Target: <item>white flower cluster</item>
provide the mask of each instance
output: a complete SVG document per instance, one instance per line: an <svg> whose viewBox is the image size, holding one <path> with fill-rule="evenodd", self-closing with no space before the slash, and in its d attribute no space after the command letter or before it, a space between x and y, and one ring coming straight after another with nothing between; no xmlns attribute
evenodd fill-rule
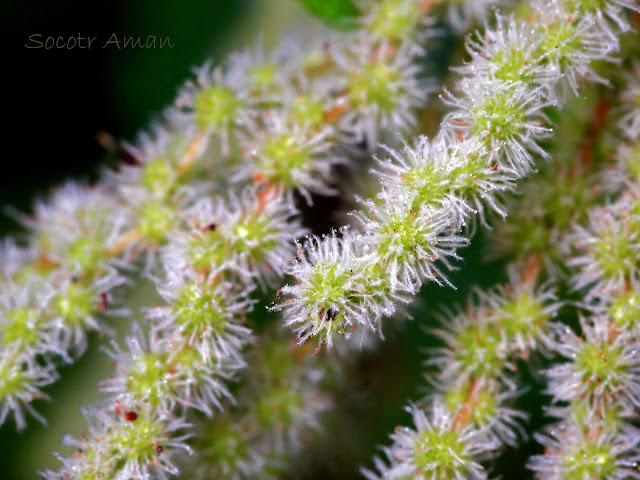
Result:
<svg viewBox="0 0 640 480"><path fill-rule="evenodd" d="M337 193L330 172L334 165L346 164L345 152L364 146L375 148L383 132L403 130L415 123L413 111L424 103L425 91L415 59L422 53L418 28L426 25L425 8L411 8L398 18L393 30L368 37L358 32L335 36L326 49L322 38L288 40L273 54L265 55L261 47L232 56L227 68L200 67L150 133L143 133L134 144L124 144L117 171L106 171L102 183L88 188L69 183L37 206L34 217L22 217L33 233L22 248L9 243L2 251L3 277L0 306L0 417L3 421L13 411L20 429L25 426L23 408L35 413L30 403L45 396L40 388L56 379L55 367L60 361L71 362L85 347L85 334L92 329L108 331L101 317L126 313L118 307L113 292L142 261L142 272L165 275L171 285L187 284L207 270L211 276L229 269L235 276L230 287L215 284L212 303L244 296L247 281L236 285L238 275L264 286L280 282L284 264L291 257L290 242L305 233L295 219L293 190L312 202L312 195ZM382 9L368 7L360 28L370 30L372 22L384 26ZM170 302L178 301L162 284L159 293ZM169 314L161 324L166 327L176 319ZM155 338L147 346L156 351Z"/></svg>
<svg viewBox="0 0 640 480"><path fill-rule="evenodd" d="M91 432L80 440L69 440L79 451L72 458L62 458L62 470L44 472L45 477L54 479L85 475L114 478L162 478L177 472L174 459L179 450L189 451L184 441L189 436L187 416L191 408L210 416L232 397L225 383L246 366L241 349L253 341L251 333L243 324L254 303L247 297L256 286L266 287L277 282L293 253L291 240L304 235L291 193L297 189L311 204L311 193L335 194L328 177L332 166L346 161L337 152L359 144L376 145L381 130L403 129L414 122L410 110L422 104L424 95L413 60L421 51L409 31L421 24L420 17L405 19L403 30L413 47L393 46L390 39L362 42L361 47L377 53L370 66L350 47L352 36L346 36L330 48L310 52L298 46L294 56L290 45L266 59L259 51L235 56L226 71L206 65L196 72L196 79L185 86L152 135L143 134L135 145L125 145L120 170L106 173L108 195L119 207L104 202L103 208L122 213L128 222L114 222L97 207L90 211L98 220L119 227L115 233L96 232L105 248L84 253L125 268L145 253L144 271L152 273L158 291L167 306L149 309L145 328L134 324L125 351L115 343L109 353L116 366L116 374L101 384L110 395L101 408L86 411ZM286 445L294 444L298 425L313 425L314 414L296 405L308 402L304 396L278 425L285 425ZM242 193L209 198L210 193L227 191L226 180L201 182L219 169L238 171L230 180ZM14 395L5 381L12 405L33 398ZM358 75L360 68L368 68L373 76ZM355 103L362 108L356 116L350 112ZM321 401L314 412L326 408ZM396 63L388 63L392 52ZM42 383L38 376L31 384Z"/></svg>
<svg viewBox="0 0 640 480"><path fill-rule="evenodd" d="M89 435L72 442L81 453L62 460L64 465L59 472L45 472L45 478L62 479L72 475L93 475L111 478L163 478L178 471L172 458L181 450L190 450L183 441L190 436L186 413L195 408L210 417L232 398L226 384L244 366L243 348L253 341L252 332L242 324L253 305L248 295L256 286L272 280L273 270L281 270L286 258L293 254L293 245L288 239L303 232L287 195L273 191L258 192L247 192L230 207L220 198L217 207L197 201L192 208L185 208L182 228L171 233L159 256L164 272L155 279L157 290L167 305L148 309L146 331L135 323L127 340L127 350L120 349L115 342L109 353L116 366L116 373L101 384L102 390L110 394L102 408L89 410L86 415L91 426Z"/></svg>
<svg viewBox="0 0 640 480"><path fill-rule="evenodd" d="M328 237L309 239L299 250L298 257L287 271L296 282L281 289L282 297L272 308L284 313L286 325L293 326L301 343L314 335L330 349L336 332L348 336L354 329L379 331L381 318L394 312L396 304L409 301L425 280L447 283L442 272L456 256L456 250L468 241L459 232L487 207L503 213L495 193L509 189L517 179L532 171L535 155L544 157L545 153L538 143L552 132L541 109L565 102L570 92L577 92L579 79L600 79L592 69L591 62L609 60L619 47L616 35L630 28L623 12L626 2L599 2L586 9L581 2L557 1L533 2L527 21L496 14L497 27L466 44L472 60L459 70L464 76L456 85L456 93L445 92L443 99L452 109L444 118L439 133L432 142L422 139L400 152L389 150L390 156L379 175L383 187L376 197L364 203L363 211L355 215L362 225L358 232L346 230Z"/></svg>
<svg viewBox="0 0 640 480"><path fill-rule="evenodd" d="M374 460L378 473L364 470L369 479L419 478L448 479L489 477L483 466L505 444L514 446L527 436L519 422L528 416L507 406L523 390L514 376L516 357L526 360L535 348L548 356L556 353L569 360L546 371L555 406L548 411L563 420L536 437L546 448L545 454L533 457L528 466L542 478L638 478L640 431L623 420L635 417L640 392L638 350L638 273L640 266L637 235L640 231L637 186L626 181L626 193L613 205L590 213L590 225L563 239L562 253L578 247L583 253L568 263L581 269L571 277L577 290L589 287L584 304L593 312L595 318L581 321L582 337L576 336L568 326L551 322L562 304L547 285L532 289L543 265L551 266L551 260L537 254L524 269L520 282L511 270L512 285L486 293L476 292L478 300L456 315L448 313L443 320L445 327L437 333L447 346L432 352L428 365L437 367L432 393L421 407L411 406L414 427L397 427L391 438L394 444L383 449L388 461ZM532 151L544 156L535 138L547 134L543 129L527 131L521 138L500 126L504 137L485 143L518 176L529 170L527 156ZM483 51L461 70L468 75L481 69L493 76L503 67L491 62L497 57L502 59L506 52L493 52L483 46L498 41L508 44L528 29L518 26L514 20L499 17L497 31L484 34L471 48ZM459 125L458 133L463 139L472 133L482 108L473 93L482 88L468 76L463 79L464 100L447 100L457 106L466 106L473 115L448 114L448 119ZM520 66L508 88L537 67L528 57L521 57L512 64ZM553 73L559 63L546 65L542 77L549 83L530 95L544 94L553 88ZM604 23L606 16L620 20L620 5L609 6L593 19ZM576 90L578 77L567 76L558 91ZM477 123L488 126L482 133L491 140L491 119L500 119L495 115ZM524 111L532 97L514 95ZM524 131L517 115L507 125ZM623 319L613 325L608 319L614 310ZM569 227L561 216L554 218L558 227ZM443 184L431 180L430 192L436 191ZM624 298L615 299L612 310L611 297L624 293ZM509 45L508 55L520 55L523 51L513 51ZM401 170L398 175L405 183L408 174ZM616 22L611 28L629 28ZM384 178L385 189L393 182ZM559 100L552 97L546 107ZM623 124L633 115L628 112ZM492 205L500 212L499 202ZM536 44L527 44L535 52ZM561 202L556 209L567 208Z"/></svg>
<svg viewBox="0 0 640 480"><path fill-rule="evenodd" d="M201 425L193 445L201 454L187 463L185 473L191 478L208 478L215 477L235 479L252 478L276 478L287 471L290 463L294 463L297 455L304 452L304 448L316 433L322 429L320 422L322 415L332 404L330 395L325 390L332 369L326 364L311 356L308 348L296 346L285 329L278 328L277 332L270 331L262 335L256 349L249 355L244 384L236 396L237 403L234 409L225 415L217 416Z"/></svg>
<svg viewBox="0 0 640 480"><path fill-rule="evenodd" d="M640 402L640 328L638 322L640 311L640 286L638 275L640 267L640 184L623 163L617 162L617 172L605 172L617 180L624 178L623 191L612 204L590 210L587 225L577 227L566 239L575 253L569 264L578 270L571 276L575 288L585 296L582 305L589 313L580 319L580 337L566 325L554 325L555 334L551 349L566 361L551 367L546 373L549 382L548 391L553 396L555 407L548 412L561 420L548 428L545 435L537 435L537 440L546 447L545 454L532 457L528 465L543 479L576 478L640 478L638 463L640 459L640 431L632 425ZM628 127L629 112L620 124L622 136L633 145L639 141L638 134Z"/></svg>
<svg viewBox="0 0 640 480"><path fill-rule="evenodd" d="M488 479L488 473L480 463L495 456L503 445L515 446L526 435L520 421L528 419L526 414L509 406L522 391L515 375L517 359L527 358L536 349L546 349L550 341L547 331L550 320L555 317L560 306L552 289L547 285L536 286L540 264L534 263L510 269L510 284L484 292L476 289L470 303L458 312L446 311L442 316L443 328L434 333L444 341L444 346L433 351L427 364L436 368L436 377L432 379L433 393L417 405L410 408L414 421L414 428L400 427L390 436L394 444L383 449L388 463L375 459L378 474L365 470L366 478L375 479L426 478L467 479Z"/></svg>
<svg viewBox="0 0 640 480"><path fill-rule="evenodd" d="M0 261L3 265L3 281L0 285L0 425L12 412L19 430L26 426L24 408L40 420L45 421L30 405L33 400L46 397L40 388L57 380L56 365L62 362L69 363L83 353L87 343L86 335L89 330L109 331L103 320L104 315L117 315L123 312L114 307L113 289L126 282L106 253L117 237L126 229L130 219L107 189L86 187L67 182L46 202L38 202L32 217L21 216L21 220L33 230L24 247L17 247L14 243L5 242L0 252Z"/></svg>

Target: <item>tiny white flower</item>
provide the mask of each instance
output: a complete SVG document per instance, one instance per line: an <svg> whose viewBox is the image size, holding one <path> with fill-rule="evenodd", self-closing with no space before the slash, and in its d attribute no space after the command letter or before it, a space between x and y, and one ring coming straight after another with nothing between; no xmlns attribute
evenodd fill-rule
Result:
<svg viewBox="0 0 640 480"><path fill-rule="evenodd" d="M180 91L172 109L167 112L167 116L174 122L180 123L188 123L192 126L194 132L198 132L205 136L207 144L209 139L215 139L219 142L223 155L229 155L239 129L246 124L253 111L253 101L247 91L242 88L242 75L237 69L225 70L213 67L209 61L200 67L194 70L195 79L187 81Z"/></svg>
<svg viewBox="0 0 640 480"><path fill-rule="evenodd" d="M24 223L33 230L35 238L34 243L48 261L79 275L90 275L109 266L109 260L107 252L127 229L131 221L129 211L121 205L113 192L101 185L88 187L72 182L68 182L56 190L48 200L36 202L34 218L25 217Z"/></svg>
<svg viewBox="0 0 640 480"><path fill-rule="evenodd" d="M623 412L631 412L640 405L640 359L637 354L639 346L637 331L621 331L613 328L606 317L598 316L590 320L581 318L582 337L578 337L567 325L555 324L556 339L552 349L568 360L550 368L546 374L549 379L549 392L558 401L584 402L589 409L603 416L608 411L619 409Z"/></svg>
<svg viewBox="0 0 640 480"><path fill-rule="evenodd" d="M546 126L548 120L542 111L544 107L550 106L550 102L545 100L542 88L528 83L515 83L483 78L465 77L456 86L460 93L456 96L446 92L442 97L445 103L454 109L445 116L441 127L449 135L455 136L462 134L465 139L472 138L484 144L486 149L496 151L499 164L524 176L533 171L534 155L547 156L546 152L537 144L540 140L549 136L552 130Z"/></svg>
<svg viewBox="0 0 640 480"><path fill-rule="evenodd" d="M413 419L413 427L400 427L390 436L393 442L391 446L383 449L388 461L386 462L376 457L375 462L379 474L363 469L363 474L370 480L417 478L426 478L434 480L483 480L489 477L479 460L494 455L499 443L487 436L485 431L468 426L460 426L442 403L436 402L429 410L429 415L424 410L411 406L407 408Z"/></svg>
<svg viewBox="0 0 640 480"><path fill-rule="evenodd" d="M238 368L244 365L242 349L252 341L251 331L243 325L246 314L252 310L254 302L247 297L251 290L245 287L241 289L229 282L217 282L211 277L196 274L193 270L169 270L167 274L167 279L157 283L158 292L168 305L149 309L148 317L154 321L154 333L166 336L172 344L178 345L185 343L199 352L204 363L209 364L223 363L237 364Z"/></svg>
<svg viewBox="0 0 640 480"><path fill-rule="evenodd" d="M253 133L243 140L246 162L240 165L237 173L232 177L232 181L254 180L254 183L272 184L284 189L296 189L304 196L308 204L312 203L310 194L336 195L336 191L333 187L334 182L331 176L333 166L348 164L347 160L338 156L335 150L335 131L331 126L323 125L319 130L316 125L304 124L289 121L290 111L267 111L260 120L265 123L263 128L248 128Z"/></svg>
<svg viewBox="0 0 640 480"><path fill-rule="evenodd" d="M293 240L307 233L300 223L299 214L294 204L291 192L287 193L271 188L246 187L239 196L231 195L229 200L202 198L181 212L185 228L169 234L169 243L163 251L163 263L166 268L179 270L188 266L195 270L239 275L252 284L255 280L261 285L274 283L281 275L283 269L294 252Z"/></svg>
<svg viewBox="0 0 640 480"><path fill-rule="evenodd" d="M311 237L302 245L298 244L297 256L285 271L294 278L294 285L286 285L278 291L278 301L270 309L283 312L285 325L292 327L297 335L300 344L312 337L319 337L320 344L325 344L328 349L332 348L334 334L340 334L349 337L355 328L361 328L379 331L380 318L384 315L390 315L395 309L390 297L383 292L368 291L365 266L375 259L375 253L358 252L360 239L350 231L345 230L340 237L335 230L331 235L323 237Z"/></svg>
<svg viewBox="0 0 640 480"><path fill-rule="evenodd" d="M336 47L331 52L339 70L339 78L343 79L341 86L349 106L345 114L340 120L339 127L349 141L354 144L363 143L372 151L381 139L381 132L387 131L393 134L404 131L415 124L415 111L424 104L429 90L419 76L421 68L415 64L416 50L411 44L404 44L397 47L384 43L382 45L365 35L358 35Z"/></svg>
<svg viewBox="0 0 640 480"><path fill-rule="evenodd" d="M536 440L545 447L545 453L533 456L528 463L528 468L536 472L536 478L548 480L558 480L570 478L594 478L616 480L640 478L638 446L640 442L640 431L630 425L626 425L618 431L612 430L603 424L581 425L574 417L549 427L546 435L536 435Z"/></svg>
<svg viewBox="0 0 640 480"><path fill-rule="evenodd" d="M128 410L117 405L112 409L91 409L83 412L89 426L89 432L78 440L67 435L62 444L75 448L76 454L69 457L57 455L64 466L57 472L49 470L40 473L48 480L63 480L87 476L120 480L147 480L153 478L168 480L180 472L173 458L180 452L193 453L185 441L192 435L183 432L191 426L181 418L174 417L166 412L140 405Z"/></svg>
<svg viewBox="0 0 640 480"><path fill-rule="evenodd" d="M45 419L39 414L31 404L34 400L50 398L40 388L55 382L59 376L51 363L40 363L31 352L23 352L16 345L11 345L0 350L0 426L4 423L10 414L14 417L18 431L26 427L25 411L42 423L46 423Z"/></svg>

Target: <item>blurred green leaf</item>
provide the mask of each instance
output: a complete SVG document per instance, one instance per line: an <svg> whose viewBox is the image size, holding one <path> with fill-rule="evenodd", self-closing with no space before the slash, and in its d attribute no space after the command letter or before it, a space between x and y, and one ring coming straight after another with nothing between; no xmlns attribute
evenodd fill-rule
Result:
<svg viewBox="0 0 640 480"><path fill-rule="evenodd" d="M335 27L342 28L353 28L355 25L355 19L360 15L360 11L354 4L352 0L299 0L300 3L311 13L325 22Z"/></svg>

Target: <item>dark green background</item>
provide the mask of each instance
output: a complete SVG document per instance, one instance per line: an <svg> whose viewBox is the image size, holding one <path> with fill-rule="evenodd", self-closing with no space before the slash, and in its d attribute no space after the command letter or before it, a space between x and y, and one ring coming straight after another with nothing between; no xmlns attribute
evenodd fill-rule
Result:
<svg viewBox="0 0 640 480"><path fill-rule="evenodd" d="M209 1L112 1L104 2L31 0L24 2L11 1L0 4L2 23L3 109L5 124L2 128L2 173L0 177L0 205L10 203L27 209L34 195L70 176L85 177L94 173L96 165L109 161L96 141L96 133L104 130L118 139L130 139L173 99L177 88L190 74L190 69L210 57L217 61L223 59L229 48L227 40L257 8L257 0ZM98 36L90 50L27 49L28 37L36 32L45 36ZM169 37L175 46L171 49L125 50L101 47L113 33L145 38L149 35ZM16 227L3 219L3 228Z"/></svg>

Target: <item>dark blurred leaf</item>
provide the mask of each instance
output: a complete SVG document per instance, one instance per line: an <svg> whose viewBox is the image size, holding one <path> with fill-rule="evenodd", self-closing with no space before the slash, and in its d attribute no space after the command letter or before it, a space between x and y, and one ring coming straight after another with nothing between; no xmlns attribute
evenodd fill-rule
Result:
<svg viewBox="0 0 640 480"><path fill-rule="evenodd" d="M355 26L355 20L360 14L360 12L351 0L299 0L300 3L311 13L332 26L340 28L350 28Z"/></svg>

